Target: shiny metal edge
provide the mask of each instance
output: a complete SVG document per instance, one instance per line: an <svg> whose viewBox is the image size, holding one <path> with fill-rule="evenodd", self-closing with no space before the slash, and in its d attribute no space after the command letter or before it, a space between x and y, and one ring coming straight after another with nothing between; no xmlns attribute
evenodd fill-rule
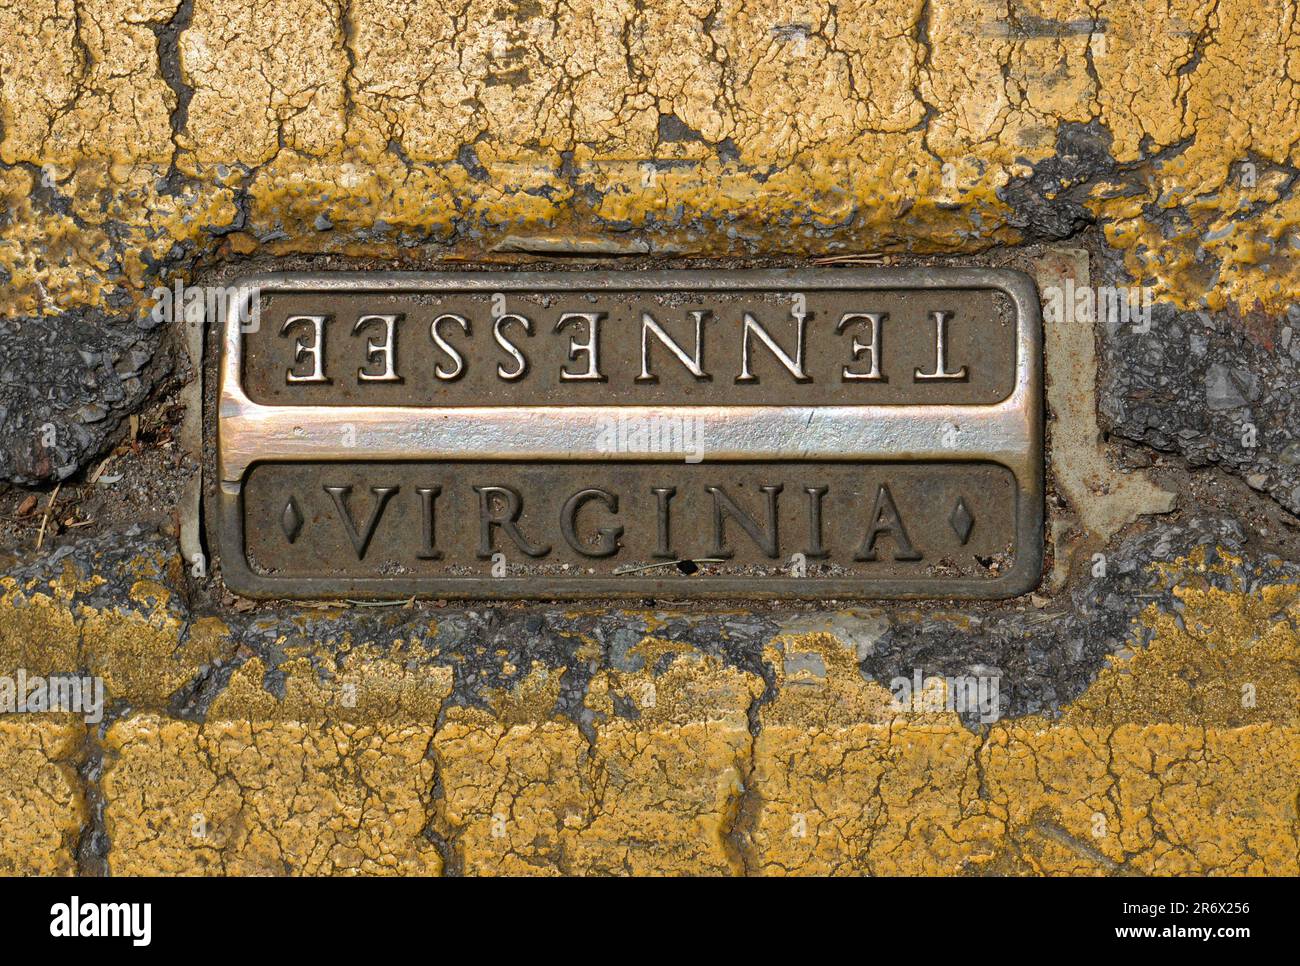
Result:
<svg viewBox="0 0 1300 966"><path fill-rule="evenodd" d="M254 462L387 459L438 460L654 459L653 454L613 454L595 451L595 421L614 407L563 407L565 423L553 419L558 407L273 407L252 403L240 387L242 344L238 299L230 301L222 326L217 419L216 527L223 579L232 592L255 598L392 598L549 599L651 596L662 598L1003 599L1033 590L1041 578L1044 542L1042 323L1036 288L1029 275L1006 268L918 268L416 273L272 273L238 279L229 286L256 298L265 291L456 291L460 292L685 290L700 291L981 288L1002 291L1015 307L1017 359L1012 392L998 404L970 406L618 406L626 417L689 416L724 428L741 444L708 453L711 463L736 460L931 461L991 460L1010 469L1018 483L1014 564L1010 571L993 579L759 578L532 577L524 578L272 578L252 572L243 553L242 481ZM307 412L314 429L347 423L357 428L358 445L344 450L295 431ZM944 445L940 437L945 422L961 427L955 445Z"/></svg>

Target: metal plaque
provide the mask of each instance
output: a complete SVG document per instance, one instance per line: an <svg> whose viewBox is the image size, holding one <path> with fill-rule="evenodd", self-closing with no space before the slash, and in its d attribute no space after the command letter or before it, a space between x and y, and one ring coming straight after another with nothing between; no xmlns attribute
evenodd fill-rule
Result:
<svg viewBox="0 0 1300 966"><path fill-rule="evenodd" d="M214 524L225 582L233 591L254 597L559 597L996 598L1023 593L1040 578L1043 544L1041 325L1034 284L1020 272L974 269L920 269L404 274L277 274L239 281L225 311L219 387Z"/></svg>

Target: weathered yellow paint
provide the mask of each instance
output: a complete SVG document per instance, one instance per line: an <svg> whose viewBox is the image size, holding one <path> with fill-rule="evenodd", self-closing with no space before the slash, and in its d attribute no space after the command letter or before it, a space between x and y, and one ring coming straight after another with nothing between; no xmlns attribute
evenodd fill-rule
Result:
<svg viewBox="0 0 1300 966"><path fill-rule="evenodd" d="M425 804L433 778L433 764L424 756L431 736L427 726L387 727L336 725L324 728L298 722L220 722L203 726L140 714L110 728L104 747L112 763L104 778L105 826L114 848L109 864L114 874L436 874L442 867L435 846L421 834L426 821Z"/></svg>
<svg viewBox="0 0 1300 966"><path fill-rule="evenodd" d="M0 839L0 875L68 875L76 871L75 847L86 816L84 801L76 773L77 753L84 733L80 721L68 721L69 716L40 714L21 717L10 715L0 716L0 754L5 764L0 771L0 820L6 832Z"/></svg>
<svg viewBox="0 0 1300 966"><path fill-rule="evenodd" d="M1210 570L1231 574L1231 554L1211 566L1200 551L1190 559L1175 566L1159 565L1182 608L1173 614L1150 605L1141 615L1140 624L1151 636L1148 646L1113 657L1092 687L1067 710L1065 720L1104 724L1171 722L1193 727L1199 724L1225 726L1272 722L1300 725L1300 641L1294 625L1300 617L1300 586L1274 583L1251 589L1238 578L1230 591L1209 586L1201 576ZM1251 707L1244 707L1245 688L1250 691Z"/></svg>
<svg viewBox="0 0 1300 966"><path fill-rule="evenodd" d="M1021 237L998 190L1054 155L1061 124L1099 121L1113 134L1112 156L1131 168L1119 184L1095 184L1085 199L1135 277L1181 305L1280 310L1300 287L1300 197L1280 190L1300 123L1300 31L1288 0L1180 0L1171 4L1034 0L1007 7L989 0L901 0L853 4L659 0L633 6L600 0L506 8L486 0L448 2L199 0L179 43L181 78L191 97L174 133L177 93L164 80L149 22L166 22L178 3L95 0L81 18L56 0L0 4L0 191L15 214L0 229L0 257L24 312L97 304L121 282L140 296L147 263L186 243L199 253L333 251L429 260L396 243L404 237L447 241L470 255L513 233L609 234L606 223L646 235L652 250L690 252L869 250L899 253L971 252ZM224 242L203 229L233 224L239 192L246 193L250 232ZM671 115L698 133L699 140L661 140L660 115ZM67 215L31 198L41 179L73 203ZM167 189L160 180L173 165L191 180ZM482 173L456 162L472 145ZM1244 162L1256 165L1254 184L1241 176ZM312 227L324 213L335 230Z"/></svg>
<svg viewBox="0 0 1300 966"><path fill-rule="evenodd" d="M641 659L637 671L598 670L586 688L589 730L555 711L562 675L541 665L504 669L514 684L489 693L484 706L453 704L451 669L428 663L424 641L286 642L274 694L258 657L241 663L202 723L167 718L162 682L180 680L229 650L228 629L212 618L195 622L182 648L178 628L157 610L166 595L159 585L138 584L129 607L106 611L60 602L58 587L94 586L71 567L50 586L10 587L0 602L1 673L62 670L60 652L106 670L110 697L129 696L136 706L100 740L110 869L116 873L438 873L445 853L465 873L873 873L1299 874L1300 638L1295 628L1300 592L1290 583L1216 590L1204 578L1242 565L1223 552L1156 565L1180 604L1177 615L1149 605L1132 627L1150 642L1118 656L1059 718L997 721L984 735L968 731L952 714L898 711L885 687L861 677L854 652L831 631L776 636L763 655L775 685L682 643L646 636L630 655ZM70 871L86 804L75 766L92 735L79 721L11 715L0 718L0 748L13 763L0 790L0 807L21 832L0 847L0 866L17 871ZM155 680L121 670L142 659L154 665ZM86 629L80 653L42 645L76 639ZM1255 707L1243 707L1242 684L1256 687ZM13 647L29 634L35 649Z"/></svg>
<svg viewBox="0 0 1300 966"><path fill-rule="evenodd" d="M107 693L138 706L165 707L172 694L193 677L198 666L233 652L227 629L218 619L206 618L195 621L182 642L182 620L166 606L171 593L155 580L145 577L133 584L128 599L113 607L95 608L78 603L74 595L93 589L102 578L81 575L69 564L59 579L43 585L35 580L20 587L14 578L0 577L0 673L13 675L19 667L34 675L78 672L101 676ZM137 560L136 569L157 577L163 562L151 557Z"/></svg>

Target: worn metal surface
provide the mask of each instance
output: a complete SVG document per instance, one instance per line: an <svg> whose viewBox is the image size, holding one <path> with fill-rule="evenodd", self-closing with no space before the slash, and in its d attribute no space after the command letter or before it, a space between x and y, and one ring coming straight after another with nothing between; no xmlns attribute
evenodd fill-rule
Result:
<svg viewBox="0 0 1300 966"><path fill-rule="evenodd" d="M219 413L219 536L225 580L240 593L268 597L329 595L527 597L607 595L842 597L1011 596L1037 583L1042 555L1041 332L1034 285L1020 273L979 269L918 270L278 275L233 286L267 308L254 324L233 299L225 320ZM512 337L549 346L529 361L512 340L481 344L505 313L514 313ZM683 356L665 363L670 344L642 326L652 309ZM477 311L479 343L451 345L439 318L471 340ZM693 342L680 326L709 316L716 323ZM774 346L741 320L772 326ZM412 406L422 384L437 405ZM580 322L577 334L559 332L567 319ZM873 314L867 335L855 328Z"/></svg>
<svg viewBox="0 0 1300 966"><path fill-rule="evenodd" d="M924 271L908 275L920 286L879 288L858 274L842 281L843 269L816 273L780 271L758 274L721 270L680 273L502 273L449 275L426 289L369 290L363 277L350 279L347 286L265 293L255 329L244 324L241 388L251 401L266 405L454 407L504 405L608 406L657 405L843 405L996 404L1011 394L1016 373L1016 318L1012 301L996 287L935 288ZM322 382L303 381L307 360L294 362L295 346L313 338L304 319L327 314ZM935 338L931 310L947 310L945 357L965 371L961 379L916 379L914 372L934 370ZM769 334L779 350L799 359L805 378L795 378L753 332L746 352L742 318L747 313ZM879 315L879 378L871 377L870 351L853 347L873 343L867 312ZM598 315L595 366L585 349L571 358L571 345L590 340L588 314ZM388 316L393 316L393 371L386 374L377 344L385 341ZM699 375L673 355L668 339L694 364L698 312ZM664 335L650 329L641 328L645 313ZM578 378L594 368L600 379Z"/></svg>

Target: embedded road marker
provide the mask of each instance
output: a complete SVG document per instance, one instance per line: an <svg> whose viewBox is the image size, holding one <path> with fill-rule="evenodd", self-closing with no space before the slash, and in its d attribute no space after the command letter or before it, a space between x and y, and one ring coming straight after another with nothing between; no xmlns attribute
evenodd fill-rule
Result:
<svg viewBox="0 0 1300 966"><path fill-rule="evenodd" d="M540 598L594 596L844 598L1005 597L1025 592L1039 581L1043 549L1041 324L1036 290L1027 275L1003 269L735 270L731 271L280 274L242 280L225 316L220 373L215 527L226 584L247 597Z"/></svg>

